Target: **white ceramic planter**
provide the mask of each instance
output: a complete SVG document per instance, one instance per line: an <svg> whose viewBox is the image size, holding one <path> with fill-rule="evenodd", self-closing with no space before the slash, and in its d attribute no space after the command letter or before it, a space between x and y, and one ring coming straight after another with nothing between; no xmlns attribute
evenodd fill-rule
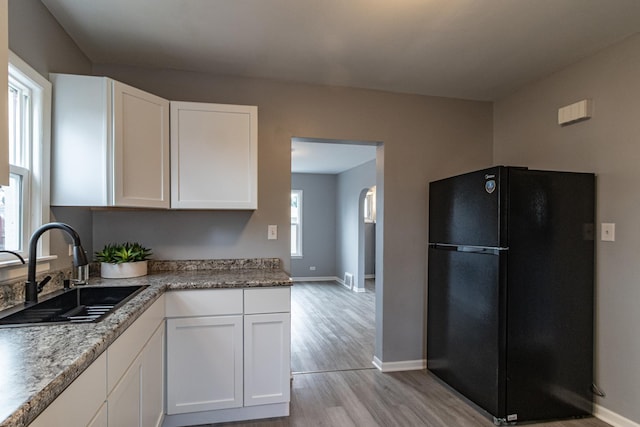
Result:
<svg viewBox="0 0 640 427"><path fill-rule="evenodd" d="M125 278L132 278L147 275L148 261L140 261L136 262L115 264L109 263L101 263L101 278L118 278L120 279Z"/></svg>

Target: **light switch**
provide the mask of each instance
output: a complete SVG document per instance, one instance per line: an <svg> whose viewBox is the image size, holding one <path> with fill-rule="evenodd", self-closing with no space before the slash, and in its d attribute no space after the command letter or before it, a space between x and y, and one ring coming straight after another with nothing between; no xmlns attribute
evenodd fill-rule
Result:
<svg viewBox="0 0 640 427"><path fill-rule="evenodd" d="M277 240L277 225L268 225L268 240Z"/></svg>
<svg viewBox="0 0 640 427"><path fill-rule="evenodd" d="M615 241L615 223L602 223L601 226L601 240L604 241Z"/></svg>

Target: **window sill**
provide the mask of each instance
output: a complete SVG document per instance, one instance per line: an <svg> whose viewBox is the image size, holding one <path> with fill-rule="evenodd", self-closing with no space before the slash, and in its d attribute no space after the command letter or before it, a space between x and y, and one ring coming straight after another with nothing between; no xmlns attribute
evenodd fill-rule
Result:
<svg viewBox="0 0 640 427"><path fill-rule="evenodd" d="M291 255L291 259L303 259L303 255Z"/></svg>
<svg viewBox="0 0 640 427"><path fill-rule="evenodd" d="M10 260L0 261L0 282L3 282L15 279L26 278L27 274L28 259L24 259L27 263L23 265L19 260L15 259L16 260ZM38 273L49 270L50 266L49 261L57 259L57 256L53 255L37 257L36 272Z"/></svg>

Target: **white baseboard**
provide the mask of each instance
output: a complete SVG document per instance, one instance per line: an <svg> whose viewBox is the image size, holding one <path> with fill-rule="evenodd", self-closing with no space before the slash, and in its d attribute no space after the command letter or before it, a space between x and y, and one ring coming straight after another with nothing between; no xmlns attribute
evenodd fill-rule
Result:
<svg viewBox="0 0 640 427"><path fill-rule="evenodd" d="M640 427L640 423L635 422L623 416L616 413L597 404L594 404L594 411L593 415L597 418L615 427Z"/></svg>
<svg viewBox="0 0 640 427"><path fill-rule="evenodd" d="M426 359L394 362L382 362L381 360L374 356L373 365L382 372L391 372L402 371L421 370L426 369Z"/></svg>
<svg viewBox="0 0 640 427"><path fill-rule="evenodd" d="M345 283L343 279L341 279L336 276L321 276L317 277L291 277L291 279L294 283L297 282L315 282L322 281L324 282L329 281L333 282L333 281L337 282L348 289L352 290L355 292L366 292L366 288L358 288L354 287L352 288Z"/></svg>
<svg viewBox="0 0 640 427"><path fill-rule="evenodd" d="M290 402L285 403L269 404L263 405L224 409L171 415L166 415L161 427L178 427L199 425L216 423L240 421L290 416Z"/></svg>
<svg viewBox="0 0 640 427"><path fill-rule="evenodd" d="M321 276L319 277L291 277L291 279L295 282L303 282L310 281L308 282L317 281L334 281L343 282L335 276Z"/></svg>

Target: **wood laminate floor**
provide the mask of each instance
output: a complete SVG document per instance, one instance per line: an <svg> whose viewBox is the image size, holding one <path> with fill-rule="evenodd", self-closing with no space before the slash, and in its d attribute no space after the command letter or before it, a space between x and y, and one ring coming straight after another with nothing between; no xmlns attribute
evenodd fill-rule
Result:
<svg viewBox="0 0 640 427"><path fill-rule="evenodd" d="M372 282L367 284L367 292L355 294L335 282L316 282L312 283L296 283L292 289L292 363L293 377L291 399L291 415L287 417L249 422L223 423L215 426L252 427L319 426L336 427L419 427L492 427L493 422L438 381L425 370L390 373L381 373L371 365L373 352L375 295ZM609 424L593 418L534 424L541 427L605 427Z"/></svg>
<svg viewBox="0 0 640 427"><path fill-rule="evenodd" d="M356 293L335 282L297 282L292 288L291 328L292 332L292 345L291 366L293 373L328 371L349 369L372 368L375 333L375 296L373 280L369 280L365 285L366 292Z"/></svg>

